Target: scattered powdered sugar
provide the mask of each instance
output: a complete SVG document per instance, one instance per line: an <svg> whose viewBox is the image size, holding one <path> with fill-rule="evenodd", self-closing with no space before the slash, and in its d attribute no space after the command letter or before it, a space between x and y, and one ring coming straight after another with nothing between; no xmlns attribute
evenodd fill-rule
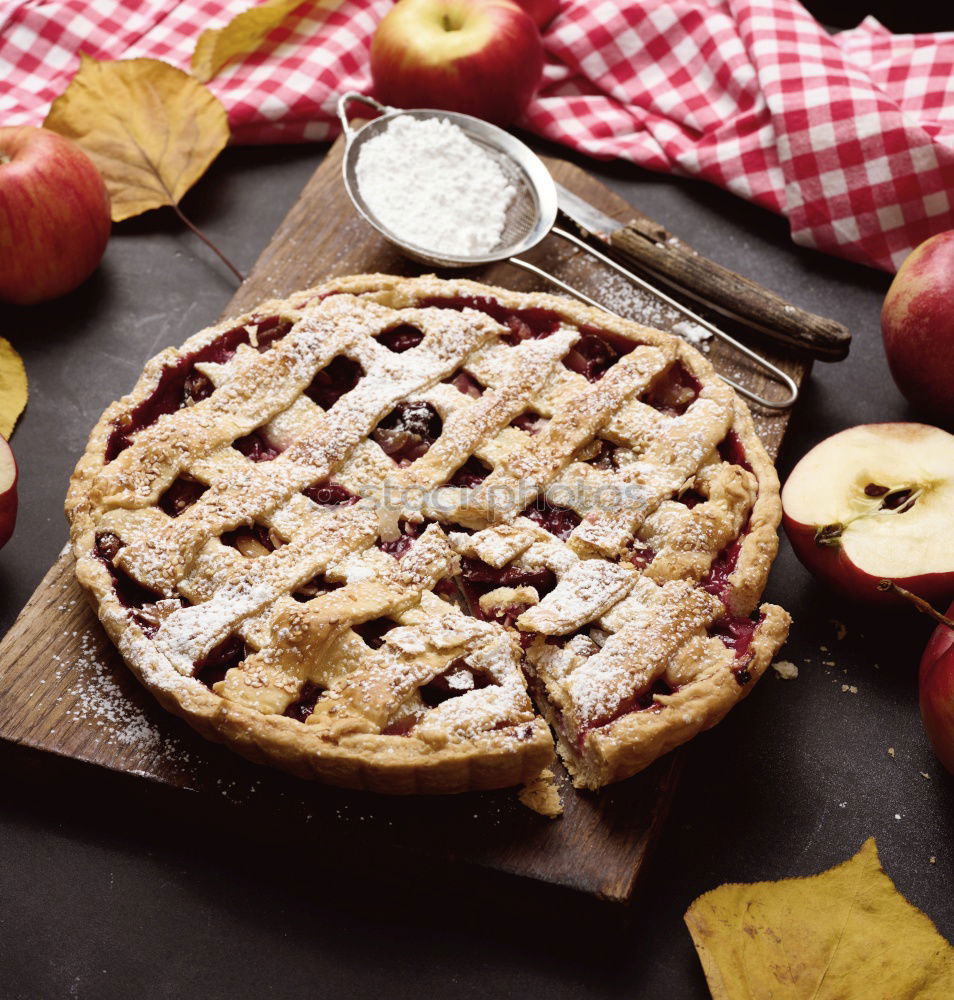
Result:
<svg viewBox="0 0 954 1000"><path fill-rule="evenodd" d="M68 697L72 703L65 715L73 720L82 722L99 732L99 741L107 746L134 746L145 752L158 754L171 761L186 763L190 756L175 738L161 732L143 713L122 689L108 665L102 662L99 655L101 641L89 630L79 635L80 653L68 661L54 655L57 666L53 676L70 684L61 697Z"/></svg>
<svg viewBox="0 0 954 1000"><path fill-rule="evenodd" d="M357 158L356 175L360 194L375 217L399 239L435 253L465 257L486 255L500 243L508 208L517 192L493 157L467 137L463 130L446 119L417 119L411 116L398 116L383 132L364 143Z"/></svg>
<svg viewBox="0 0 954 1000"><path fill-rule="evenodd" d="M680 336L694 346L699 347L712 337L712 333L701 325L691 320L686 319L675 323L672 327L672 332Z"/></svg>
<svg viewBox="0 0 954 1000"><path fill-rule="evenodd" d="M589 257L585 257L576 263L585 271L585 285L592 289L590 293L602 307L624 318L631 319L650 327L673 333L704 352L708 352L712 335L710 331L686 317L678 310L657 295Z"/></svg>

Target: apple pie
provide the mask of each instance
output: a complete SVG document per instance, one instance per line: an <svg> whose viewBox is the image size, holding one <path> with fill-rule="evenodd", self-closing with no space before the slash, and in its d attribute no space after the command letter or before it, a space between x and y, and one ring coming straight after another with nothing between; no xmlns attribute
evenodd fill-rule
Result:
<svg viewBox="0 0 954 1000"><path fill-rule="evenodd" d="M577 786L594 789L626 777L716 722L753 687L786 636L789 618L780 607L758 603L777 547L778 481L745 407L702 355L679 339L561 297L511 292L465 280L360 275L333 280L212 327L149 361L134 390L104 412L73 475L67 503L77 575L131 670L168 710L247 757L330 783L391 793L436 793L500 787L531 781L551 762L555 744Z"/></svg>

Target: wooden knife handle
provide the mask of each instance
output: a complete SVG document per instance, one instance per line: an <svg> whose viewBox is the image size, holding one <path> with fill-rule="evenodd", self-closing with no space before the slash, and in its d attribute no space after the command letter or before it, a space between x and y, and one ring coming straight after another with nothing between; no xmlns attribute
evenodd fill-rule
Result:
<svg viewBox="0 0 954 1000"><path fill-rule="evenodd" d="M841 324L798 308L763 286L701 255L648 217L638 215L611 235L610 245L624 262L649 272L704 303L738 318L744 323L789 346L797 348L820 360L837 361L847 356L851 338L849 330Z"/></svg>

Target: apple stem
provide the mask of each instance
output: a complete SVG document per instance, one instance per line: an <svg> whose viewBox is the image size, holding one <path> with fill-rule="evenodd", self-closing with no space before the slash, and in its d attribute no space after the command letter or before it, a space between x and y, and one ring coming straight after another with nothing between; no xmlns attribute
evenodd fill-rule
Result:
<svg viewBox="0 0 954 1000"><path fill-rule="evenodd" d="M929 615L942 624L954 629L954 620L942 614L932 607L930 603L908 590L887 579L882 579L876 588L883 592L891 591L911 602L921 612Z"/></svg>
<svg viewBox="0 0 954 1000"><path fill-rule="evenodd" d="M203 242L218 256L233 273L241 284L244 280L244 276L215 244L196 226L186 217L177 204L172 206L182 222Z"/></svg>

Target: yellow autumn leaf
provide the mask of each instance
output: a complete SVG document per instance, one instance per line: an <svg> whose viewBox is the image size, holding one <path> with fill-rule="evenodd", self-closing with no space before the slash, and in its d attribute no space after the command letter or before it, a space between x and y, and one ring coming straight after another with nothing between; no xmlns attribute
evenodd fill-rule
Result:
<svg viewBox="0 0 954 1000"><path fill-rule="evenodd" d="M194 77L204 83L216 75L223 66L236 57L255 51L270 32L279 25L296 8L303 6L303 0L265 0L265 2L237 15L224 28L204 30L198 40L192 57L191 68ZM320 9L331 10L340 5L341 0L319 0L308 5Z"/></svg>
<svg viewBox="0 0 954 1000"><path fill-rule="evenodd" d="M28 385L26 371L21 357L5 338L0 337L0 436L9 439L19 416L26 406L28 395Z"/></svg>
<svg viewBox="0 0 954 1000"><path fill-rule="evenodd" d="M64 93L54 100L44 126L78 142L98 166L111 196L113 221L120 221L162 206L174 206L203 174L230 139L226 111L210 91L189 75L160 60L143 58L102 62L82 55L80 68Z"/></svg>
<svg viewBox="0 0 954 1000"><path fill-rule="evenodd" d="M954 995L954 949L938 932L929 918L905 900L880 866L874 838L869 838L853 858L819 875L772 882L724 885L703 895L684 914L714 1000L950 1000Z"/></svg>

